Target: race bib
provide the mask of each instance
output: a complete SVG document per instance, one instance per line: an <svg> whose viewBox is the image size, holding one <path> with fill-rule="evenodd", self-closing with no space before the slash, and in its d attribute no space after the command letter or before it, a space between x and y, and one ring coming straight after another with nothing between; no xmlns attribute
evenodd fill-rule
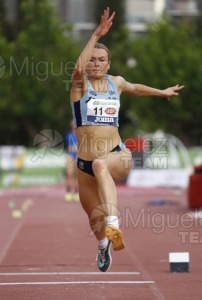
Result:
<svg viewBox="0 0 202 300"><path fill-rule="evenodd" d="M87 122L88 122L95 125L113 125L117 126L118 122L118 117L120 105L119 100L109 99L90 99L87 103Z"/></svg>

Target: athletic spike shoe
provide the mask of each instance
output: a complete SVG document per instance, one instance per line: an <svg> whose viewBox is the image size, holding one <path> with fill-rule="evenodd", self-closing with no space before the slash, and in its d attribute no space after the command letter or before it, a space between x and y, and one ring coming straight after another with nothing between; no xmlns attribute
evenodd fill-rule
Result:
<svg viewBox="0 0 202 300"><path fill-rule="evenodd" d="M79 193L74 193L73 196L73 200L77 202L79 201Z"/></svg>
<svg viewBox="0 0 202 300"><path fill-rule="evenodd" d="M105 272L108 270L111 264L112 260L110 253L110 251L111 241L108 241L108 243L107 247L103 249L99 249L98 251L97 262L98 267L100 271Z"/></svg>
<svg viewBox="0 0 202 300"><path fill-rule="evenodd" d="M114 251L117 251L125 248L124 240L123 239L123 235L121 231L117 228L111 225L107 225L105 229L105 233L107 238L112 242Z"/></svg>
<svg viewBox="0 0 202 300"><path fill-rule="evenodd" d="M67 192L65 195L65 201L68 202L72 201L72 196L73 196L71 192Z"/></svg>

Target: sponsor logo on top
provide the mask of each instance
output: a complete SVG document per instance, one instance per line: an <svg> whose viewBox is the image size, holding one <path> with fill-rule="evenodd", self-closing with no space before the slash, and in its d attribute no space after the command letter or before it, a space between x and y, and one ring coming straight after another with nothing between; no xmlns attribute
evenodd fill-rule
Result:
<svg viewBox="0 0 202 300"><path fill-rule="evenodd" d="M117 110L116 109L112 107L109 107L105 109L105 113L109 115L113 115L116 114Z"/></svg>

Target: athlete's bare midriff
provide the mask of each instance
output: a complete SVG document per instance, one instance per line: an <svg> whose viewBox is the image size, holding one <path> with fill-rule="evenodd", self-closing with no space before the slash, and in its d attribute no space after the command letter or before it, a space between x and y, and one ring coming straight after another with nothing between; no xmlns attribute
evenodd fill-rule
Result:
<svg viewBox="0 0 202 300"><path fill-rule="evenodd" d="M107 152L108 153L115 147L119 144L121 138L118 132L118 128L114 126L81 126L77 128L76 129L76 133L78 141L78 147L77 154L79 158L86 160L93 160L96 158L106 157Z"/></svg>

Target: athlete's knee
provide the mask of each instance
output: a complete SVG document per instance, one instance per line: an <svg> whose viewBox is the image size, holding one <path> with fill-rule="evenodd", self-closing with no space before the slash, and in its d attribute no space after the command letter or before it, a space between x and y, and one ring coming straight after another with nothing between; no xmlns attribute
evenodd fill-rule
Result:
<svg viewBox="0 0 202 300"><path fill-rule="evenodd" d="M92 167L95 175L103 175L105 174L107 170L107 166L105 160L101 159L95 159L92 164Z"/></svg>

